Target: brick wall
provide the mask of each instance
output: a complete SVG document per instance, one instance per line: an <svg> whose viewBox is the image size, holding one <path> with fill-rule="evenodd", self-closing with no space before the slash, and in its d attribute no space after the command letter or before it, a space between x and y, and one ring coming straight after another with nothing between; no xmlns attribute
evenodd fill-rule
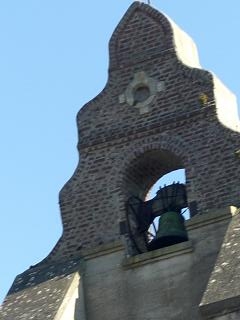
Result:
<svg viewBox="0 0 240 320"><path fill-rule="evenodd" d="M209 209L220 208L230 205L240 206L240 161L235 152L240 149L239 130L233 130L222 124L218 117L218 107L216 103L215 78L208 72L201 69L186 66L183 62L186 56L193 56L191 66L199 66L195 52L183 52L189 50L189 37L182 35L181 39L174 38L180 35L175 26L157 11L142 3L134 2L116 29L110 41L110 59L109 78L105 88L97 97L85 105L79 112L77 119L79 134L79 143L80 161L75 173L60 192L60 204L64 230L63 235L53 252L47 259L59 259L82 254L80 250L119 239L119 221L125 217L125 202L132 193L143 198L151 186L163 175L175 169L186 168L188 202L197 201L199 213L207 213ZM163 84L164 89L154 94L147 113L140 114L139 109L119 99L133 80L136 74L143 71L149 79ZM176 45L181 42L181 49ZM226 113L229 105L225 104ZM186 39L186 48L183 46Z"/></svg>

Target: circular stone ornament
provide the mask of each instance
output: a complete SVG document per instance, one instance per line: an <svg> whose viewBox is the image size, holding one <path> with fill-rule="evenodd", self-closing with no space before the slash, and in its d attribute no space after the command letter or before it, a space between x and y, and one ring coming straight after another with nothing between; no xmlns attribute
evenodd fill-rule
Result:
<svg viewBox="0 0 240 320"><path fill-rule="evenodd" d="M142 86L137 87L135 90L133 94L134 96L134 102L135 104L144 102L145 101L150 97L150 91L149 87L145 85L140 85Z"/></svg>
<svg viewBox="0 0 240 320"><path fill-rule="evenodd" d="M119 96L119 102L122 103L127 102L128 106L133 106L139 110L140 114L143 114L149 112L149 105L152 101L156 94L156 93L164 90L164 82L162 81L158 82L158 81L150 77L149 78L143 70L134 74L133 82L131 81L123 94Z"/></svg>

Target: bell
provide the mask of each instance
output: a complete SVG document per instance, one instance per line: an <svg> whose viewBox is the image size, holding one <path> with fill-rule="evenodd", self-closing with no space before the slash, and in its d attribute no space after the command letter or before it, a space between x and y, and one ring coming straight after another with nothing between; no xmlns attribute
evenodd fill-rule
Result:
<svg viewBox="0 0 240 320"><path fill-rule="evenodd" d="M186 229L184 223L185 220L181 213L173 211L169 211L163 214L162 214L159 220L158 231L157 230L156 236L148 245L148 249L150 250L154 250L160 248L169 246L189 240L188 239L188 237Z"/></svg>

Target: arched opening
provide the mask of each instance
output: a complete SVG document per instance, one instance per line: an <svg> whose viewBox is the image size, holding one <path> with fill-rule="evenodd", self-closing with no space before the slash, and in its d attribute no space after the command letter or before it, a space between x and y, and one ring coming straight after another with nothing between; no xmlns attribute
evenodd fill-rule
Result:
<svg viewBox="0 0 240 320"><path fill-rule="evenodd" d="M165 175L173 171L180 169L184 169L184 165L181 159L172 152L165 150L158 150L153 150L147 151L140 156L133 160L130 164L125 175L124 187L127 198L133 195L138 197L144 201L149 191L154 184Z"/></svg>
<svg viewBox="0 0 240 320"><path fill-rule="evenodd" d="M154 198L156 195L159 189L162 188L167 185L170 185L175 182L177 183L186 184L186 178L185 169L179 169L170 172L161 177L149 190L146 196L145 200L148 201ZM158 229L159 221L160 217L156 217L153 221L149 228L149 236L151 240L155 237ZM185 207L181 209L181 213L183 216L185 220L191 219L190 218L190 213L188 207Z"/></svg>
<svg viewBox="0 0 240 320"><path fill-rule="evenodd" d="M174 223L179 225L179 233L185 232L183 219L189 219L189 211L186 210L187 204L185 182L186 184L185 170L182 160L172 152L167 150L151 150L144 153L131 162L127 170L125 178L125 189L127 200L127 219L129 234L133 244L137 249L137 253L139 253L151 250L155 250L156 246L151 244L153 239L159 241L156 234L158 228L154 226L153 222L158 225L159 215L162 222L170 219L175 219ZM184 239L177 242L175 235L174 235L176 243L187 240L187 233ZM167 242L166 246L171 243L171 239ZM176 201L174 199L174 210L173 207L173 194ZM167 208L164 198L168 201ZM152 239L148 232L149 230L152 234ZM183 218L182 211L185 211ZM183 229L180 231L181 225Z"/></svg>
<svg viewBox="0 0 240 320"><path fill-rule="evenodd" d="M145 200L149 200L155 197L158 190L166 185L169 185L175 182L177 183L186 184L186 178L185 169L179 169L170 172L164 175L156 181L149 190L146 196ZM182 209L182 213L185 219L188 220L190 217L190 213L188 207Z"/></svg>

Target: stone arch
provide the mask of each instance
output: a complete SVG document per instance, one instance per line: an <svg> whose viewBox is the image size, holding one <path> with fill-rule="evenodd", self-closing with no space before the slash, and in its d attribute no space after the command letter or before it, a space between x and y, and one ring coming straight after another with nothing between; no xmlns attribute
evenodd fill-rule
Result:
<svg viewBox="0 0 240 320"><path fill-rule="evenodd" d="M135 195L143 199L144 199L151 186L162 176L169 172L182 168L186 169L186 180L187 178L187 174L190 162L186 152L187 148L182 140L178 137L173 137L168 134L163 134L157 137L148 138L142 143L134 144L129 147L121 154L121 158L118 159L120 164L122 165L117 167L119 168L116 173L118 178L118 184L125 202L131 195ZM187 191L191 190L189 180L187 186Z"/></svg>
<svg viewBox="0 0 240 320"><path fill-rule="evenodd" d="M145 197L151 187L159 178L168 173L175 170L180 169L184 167L182 160L173 153L165 149L151 149L153 150L146 151L138 157L132 161L127 169L125 179L125 189L129 195L135 195L145 200Z"/></svg>

